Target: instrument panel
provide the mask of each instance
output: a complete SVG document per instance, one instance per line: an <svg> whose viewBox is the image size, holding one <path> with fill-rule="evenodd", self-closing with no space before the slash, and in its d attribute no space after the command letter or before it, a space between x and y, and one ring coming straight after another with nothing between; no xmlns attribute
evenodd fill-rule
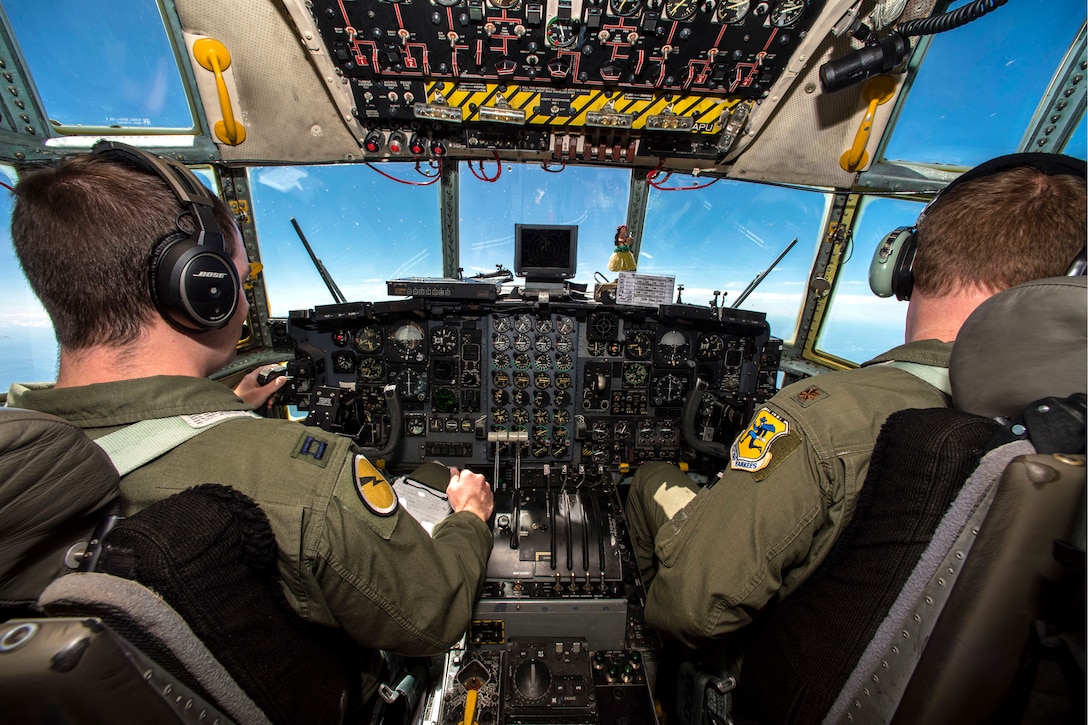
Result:
<svg viewBox="0 0 1088 725"><path fill-rule="evenodd" d="M351 107L341 109L363 126L362 149L368 154L442 157L450 145L473 150L511 149L548 154L560 159L581 158L632 163L636 157L675 156L714 159L730 148L754 103L767 96L824 6L824 0L384 0L377 2L314 0L301 35L311 39L315 27L329 65L320 72L335 73L350 90Z"/></svg>
<svg viewBox="0 0 1088 725"><path fill-rule="evenodd" d="M283 398L308 414L308 423L353 438L358 445L400 470L434 459L458 466L496 462L505 455L516 455L524 466L556 465L600 472L620 473L648 461L671 461L710 474L720 466L725 450L758 404L774 393L781 342L771 337L762 313L681 305L654 307L611 305L575 300L540 305L522 300L462 301L416 297L404 300L326 306L292 313L287 324L295 352Z"/></svg>

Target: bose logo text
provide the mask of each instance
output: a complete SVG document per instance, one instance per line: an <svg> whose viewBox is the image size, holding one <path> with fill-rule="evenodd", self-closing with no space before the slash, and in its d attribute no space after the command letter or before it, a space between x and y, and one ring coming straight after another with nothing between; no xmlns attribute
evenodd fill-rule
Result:
<svg viewBox="0 0 1088 725"><path fill-rule="evenodd" d="M193 275L194 277L201 278L210 278L221 279L229 276L225 273L210 271L200 271Z"/></svg>

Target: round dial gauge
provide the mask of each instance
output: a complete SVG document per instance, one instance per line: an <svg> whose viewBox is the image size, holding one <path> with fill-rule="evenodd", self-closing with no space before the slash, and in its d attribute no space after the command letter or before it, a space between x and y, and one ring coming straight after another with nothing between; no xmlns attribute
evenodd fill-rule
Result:
<svg viewBox="0 0 1088 725"><path fill-rule="evenodd" d="M699 340L697 350L697 357L701 360L711 360L720 358L724 349L724 340L719 334L704 334Z"/></svg>
<svg viewBox="0 0 1088 725"><path fill-rule="evenodd" d="M517 354L514 359L514 365L517 370L528 370L531 366L531 360L529 356L525 354Z"/></svg>
<svg viewBox="0 0 1088 725"><path fill-rule="evenodd" d="M432 395L432 401L435 410L442 413L451 413L457 411L457 396L455 392L449 388L437 388Z"/></svg>
<svg viewBox="0 0 1088 725"><path fill-rule="evenodd" d="M700 3L699 0L666 0L665 5L666 12L669 18L676 21L685 21L694 16Z"/></svg>
<svg viewBox="0 0 1088 725"><path fill-rule="evenodd" d="M525 333L530 331L533 326L532 318L528 315L518 315L514 321L514 329L519 333Z"/></svg>
<svg viewBox="0 0 1088 725"><path fill-rule="evenodd" d="M509 332L512 328L513 324L511 318L507 316L498 316L493 319L493 324L495 332L502 333Z"/></svg>
<svg viewBox="0 0 1088 725"><path fill-rule="evenodd" d="M654 385L655 403L656 405L675 403L682 399L685 393L685 388L684 381L676 375L672 374L666 374L656 380Z"/></svg>
<svg viewBox="0 0 1088 725"><path fill-rule="evenodd" d="M492 423L501 425L510 422L509 412L504 408L498 407L492 409L491 414Z"/></svg>
<svg viewBox="0 0 1088 725"><path fill-rule="evenodd" d="M566 390L558 390L555 394L554 402L556 406L563 407L565 408L570 406L572 399L570 393Z"/></svg>
<svg viewBox="0 0 1088 725"><path fill-rule="evenodd" d="M587 331L588 336L594 340L606 340L613 339L618 329L618 322L616 317L611 313L595 313L590 315L589 320L589 328Z"/></svg>
<svg viewBox="0 0 1088 725"><path fill-rule="evenodd" d="M621 17L627 17L633 15L640 9L642 4L641 0L610 0L609 4L609 8L612 14Z"/></svg>
<svg viewBox="0 0 1088 725"><path fill-rule="evenodd" d="M719 22L725 24L733 24L741 22L748 13L750 5L750 0L721 0L716 10L715 19Z"/></svg>
<svg viewBox="0 0 1088 725"><path fill-rule="evenodd" d="M562 371L567 371L573 368L574 362L572 357L567 354L561 354L556 356L555 361L555 369Z"/></svg>
<svg viewBox="0 0 1088 725"><path fill-rule="evenodd" d="M515 350L522 352L528 351L532 346L532 342L529 336L523 334L516 337L513 344Z"/></svg>
<svg viewBox="0 0 1088 725"><path fill-rule="evenodd" d="M354 336L354 345L360 352L371 353L380 351L382 347L382 333L379 327L372 325L368 325L359 329Z"/></svg>
<svg viewBox="0 0 1088 725"><path fill-rule="evenodd" d="M569 389L573 384L573 380L572 376L564 372L556 374L555 381L555 385L558 389L563 390Z"/></svg>
<svg viewBox="0 0 1088 725"><path fill-rule="evenodd" d="M353 354L349 352L337 352L332 355L333 365L337 372L353 372L356 367L356 363Z"/></svg>
<svg viewBox="0 0 1088 725"><path fill-rule="evenodd" d="M626 421L620 421L615 424L614 431L615 438L618 440L623 440L630 439L632 432L630 423Z"/></svg>
<svg viewBox="0 0 1088 725"><path fill-rule="evenodd" d="M455 328L443 326L433 330L431 334L431 348L433 353L445 355L453 354L457 350L458 333Z"/></svg>
<svg viewBox="0 0 1088 725"><path fill-rule="evenodd" d="M641 387L645 385L649 378L649 371L646 365L642 363L625 363L622 372L623 380L626 385L632 387Z"/></svg>
<svg viewBox="0 0 1088 725"><path fill-rule="evenodd" d="M548 354L540 354L534 360L534 367L538 370L549 370L552 366L552 362Z"/></svg>
<svg viewBox="0 0 1088 725"><path fill-rule="evenodd" d="M500 406L505 405L509 403L509 394L505 389L497 388L492 391L491 399L494 404Z"/></svg>
<svg viewBox="0 0 1088 725"><path fill-rule="evenodd" d="M436 381L452 383L457 378L457 368L455 360L451 359L438 359L434 361L432 372Z"/></svg>
<svg viewBox="0 0 1088 725"><path fill-rule="evenodd" d="M670 330L663 334L658 343L658 351L665 364L675 367L681 365L687 357L688 349L688 342L686 336L682 333L676 330Z"/></svg>
<svg viewBox="0 0 1088 725"><path fill-rule="evenodd" d="M806 4L805 0L779 0L769 15L771 24L777 27L787 27L796 23L801 17L805 9Z"/></svg>
<svg viewBox="0 0 1088 725"><path fill-rule="evenodd" d="M361 381L370 382L377 382L383 380L384 370L384 365L380 359L372 357L359 359L358 366L358 376Z"/></svg>
<svg viewBox="0 0 1088 725"><path fill-rule="evenodd" d="M608 439L609 435L609 424L604 421L596 421L592 424L591 431L591 436L594 441L603 441Z"/></svg>
<svg viewBox="0 0 1088 725"><path fill-rule="evenodd" d="M587 355L594 357L603 357L606 352L606 343L602 341L590 341L587 345Z"/></svg>
<svg viewBox="0 0 1088 725"><path fill-rule="evenodd" d="M520 370L513 373L513 383L518 388L527 388L531 382L531 377L529 373L525 371Z"/></svg>
<svg viewBox="0 0 1088 725"><path fill-rule="evenodd" d="M554 423L558 425L565 425L570 422L570 413L564 409L558 409L554 411L553 418Z"/></svg>
<svg viewBox="0 0 1088 725"><path fill-rule="evenodd" d="M510 356L506 353L494 353L492 356L493 367L500 370L509 368L511 364Z"/></svg>
<svg viewBox="0 0 1088 725"><path fill-rule="evenodd" d="M505 371L501 371L497 370L492 372L492 381L495 386L500 388L507 387L510 382L510 374Z"/></svg>
<svg viewBox="0 0 1088 725"><path fill-rule="evenodd" d="M551 350L552 346L552 342L550 338L542 335L537 337L533 344L535 350L542 353L545 353Z"/></svg>
<svg viewBox="0 0 1088 725"><path fill-rule="evenodd" d="M545 389L551 386L551 379L549 374L545 373L539 373L534 376L533 384L536 389Z"/></svg>
<svg viewBox="0 0 1088 725"><path fill-rule="evenodd" d="M574 348L574 343L571 337L560 337L555 342L555 348L558 352L565 353L571 352Z"/></svg>
<svg viewBox="0 0 1088 725"><path fill-rule="evenodd" d="M575 324L573 319L568 316L559 316L556 321L556 330L562 335L568 335L574 330Z"/></svg>
<svg viewBox="0 0 1088 725"><path fill-rule="evenodd" d="M425 400L427 391L428 379L427 373L409 368L398 372L396 385L398 392L402 398L409 399Z"/></svg>
<svg viewBox="0 0 1088 725"><path fill-rule="evenodd" d="M544 334L551 332L553 326L551 319L547 317L537 319L534 326L537 333Z"/></svg>
<svg viewBox="0 0 1088 725"><path fill-rule="evenodd" d="M638 331L627 332L624 349L629 359L637 360L646 359L650 357L652 350L652 345L650 336L646 332Z"/></svg>
<svg viewBox="0 0 1088 725"><path fill-rule="evenodd" d="M418 323L412 321L401 325L394 330L391 337L391 343L394 350L402 359L422 359L425 337L423 329Z"/></svg>
<svg viewBox="0 0 1088 725"><path fill-rule="evenodd" d="M413 436L422 436L425 432L425 419L419 415L407 415L405 421L407 434Z"/></svg>
<svg viewBox="0 0 1088 725"><path fill-rule="evenodd" d="M531 447L531 452L534 457L539 458L545 458L549 456L550 450L549 444L547 440L539 440L534 437ZM534 428L534 435L537 429Z"/></svg>
<svg viewBox="0 0 1088 725"><path fill-rule="evenodd" d="M543 389L533 390L533 404L539 408L544 408L550 404L550 397L548 392Z"/></svg>
<svg viewBox="0 0 1088 725"><path fill-rule="evenodd" d="M530 418L528 410L523 407L513 409L512 414L512 419L515 424L524 425L528 423Z"/></svg>
<svg viewBox="0 0 1088 725"><path fill-rule="evenodd" d="M551 416L548 410L543 408L536 408L533 412L533 422L539 426L547 425L550 422Z"/></svg>
<svg viewBox="0 0 1088 725"><path fill-rule="evenodd" d="M548 23L546 30L546 38L549 44L554 47L564 48L574 45L578 37L578 33L571 24L569 20L562 20L555 18Z"/></svg>
<svg viewBox="0 0 1088 725"><path fill-rule="evenodd" d="M521 406L523 407L529 404L530 399L531 399L529 394L526 390L516 389L513 392L511 400L514 405Z"/></svg>
<svg viewBox="0 0 1088 725"><path fill-rule="evenodd" d="M497 334L493 336L492 343L492 347L494 351L505 351L510 349L511 345L509 337L504 334Z"/></svg>

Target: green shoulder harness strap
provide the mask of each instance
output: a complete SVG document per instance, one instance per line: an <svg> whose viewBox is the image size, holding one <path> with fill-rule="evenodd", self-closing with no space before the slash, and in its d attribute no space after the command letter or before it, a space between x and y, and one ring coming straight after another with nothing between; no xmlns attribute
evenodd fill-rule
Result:
<svg viewBox="0 0 1088 725"><path fill-rule="evenodd" d="M220 411L140 421L98 438L94 441L107 453L121 476L126 474L157 458L195 436L225 421L247 416L258 418L258 414L248 411Z"/></svg>

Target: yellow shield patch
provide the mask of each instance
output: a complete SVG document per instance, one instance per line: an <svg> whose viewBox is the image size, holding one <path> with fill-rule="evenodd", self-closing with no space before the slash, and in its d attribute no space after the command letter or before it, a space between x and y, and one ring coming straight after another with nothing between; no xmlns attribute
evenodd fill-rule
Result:
<svg viewBox="0 0 1088 725"><path fill-rule="evenodd" d="M755 414L750 424L736 440L731 449L730 468L754 472L765 468L771 461L770 445L773 441L789 433L789 423L764 406Z"/></svg>
<svg viewBox="0 0 1088 725"><path fill-rule="evenodd" d="M361 500L368 509L379 516L388 516L394 513L398 507L398 500L392 487L376 468L363 455L356 455L354 461L354 477L355 489Z"/></svg>

